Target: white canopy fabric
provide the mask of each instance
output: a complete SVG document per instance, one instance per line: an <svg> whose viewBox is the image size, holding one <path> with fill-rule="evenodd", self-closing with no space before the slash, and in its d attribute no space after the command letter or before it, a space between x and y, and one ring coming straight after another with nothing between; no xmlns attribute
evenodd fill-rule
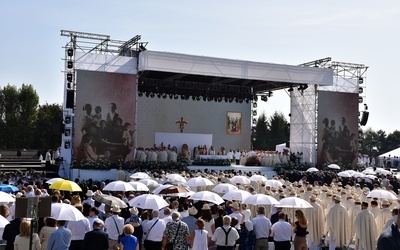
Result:
<svg viewBox="0 0 400 250"><path fill-rule="evenodd" d="M400 156L400 147L398 148L397 148L393 150L380 155L378 156L381 157L388 157L390 155L392 157L396 156Z"/></svg>
<svg viewBox="0 0 400 250"><path fill-rule="evenodd" d="M180 73L184 74L203 75L221 77L255 80L301 84L315 84L328 86L333 85L333 70L326 68L306 67L267 63L256 62L237 60L209 57L165 52L151 51L147 50L139 53L139 71L156 71Z"/></svg>

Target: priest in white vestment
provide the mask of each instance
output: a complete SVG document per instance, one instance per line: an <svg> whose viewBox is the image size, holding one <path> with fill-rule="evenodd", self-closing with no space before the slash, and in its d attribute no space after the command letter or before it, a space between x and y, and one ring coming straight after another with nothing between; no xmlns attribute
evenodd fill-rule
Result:
<svg viewBox="0 0 400 250"><path fill-rule="evenodd" d="M334 204L329 210L326 217L327 219L327 229L329 233L329 250L335 250L336 247L340 247L347 246L350 241L349 220L346 208L341 204L341 197L338 195L334 195L333 198Z"/></svg>
<svg viewBox="0 0 400 250"><path fill-rule="evenodd" d="M324 227L325 223L325 215L323 211L323 208L316 202L317 198L315 195L312 195L309 200L310 200L310 204L314 207L312 208L306 208L305 211L306 218L308 219L308 224L307 229L309 233L307 236L307 238L309 250L317 250L319 249L319 245L325 231Z"/></svg>
<svg viewBox="0 0 400 250"><path fill-rule="evenodd" d="M376 217L377 233L377 235L379 235L383 232L386 222L392 218L392 213L390 207L389 209L390 204L388 200L387 199L383 199L382 202L382 209L381 209Z"/></svg>
<svg viewBox="0 0 400 250"><path fill-rule="evenodd" d="M375 250L377 245L377 241L378 235L376 229L376 224L374 215L368 210L368 203L364 202L362 204L362 210L357 216L354 222L355 236L356 249L361 250Z"/></svg>

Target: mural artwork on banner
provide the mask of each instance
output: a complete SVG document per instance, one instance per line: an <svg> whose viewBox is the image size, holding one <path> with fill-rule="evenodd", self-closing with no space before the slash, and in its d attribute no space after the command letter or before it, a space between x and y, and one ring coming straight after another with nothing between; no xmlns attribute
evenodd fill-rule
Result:
<svg viewBox="0 0 400 250"><path fill-rule="evenodd" d="M227 112L226 121L226 130L227 134L232 135L240 135L242 131L242 113L240 112Z"/></svg>
<svg viewBox="0 0 400 250"><path fill-rule="evenodd" d="M133 160L133 146L135 118L136 90L136 75L77 70L75 118L74 129L74 158L78 164L83 160L89 161L104 160L115 162L121 159L126 160Z"/></svg>
<svg viewBox="0 0 400 250"><path fill-rule="evenodd" d="M317 149L318 155L317 162L318 166L327 166L334 163L335 164L351 166L355 167L357 163L358 157L358 94L324 91L318 91L318 138Z"/></svg>

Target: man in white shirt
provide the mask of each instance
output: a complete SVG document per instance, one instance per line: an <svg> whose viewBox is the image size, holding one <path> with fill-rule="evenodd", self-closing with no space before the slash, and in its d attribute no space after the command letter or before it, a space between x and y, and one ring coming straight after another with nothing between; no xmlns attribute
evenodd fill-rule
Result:
<svg viewBox="0 0 400 250"><path fill-rule="evenodd" d="M104 226L109 238L109 249L112 250L118 243L118 236L122 234L123 230L124 223L124 219L118 215L121 211L120 206L114 205L111 210L112 214L113 215L105 220L105 224Z"/></svg>
<svg viewBox="0 0 400 250"><path fill-rule="evenodd" d="M290 223L289 223L285 221L286 217L285 213L282 212L278 214L279 221L272 225L271 230L271 236L273 237L274 241L275 249L286 250L290 250L291 246L290 239L291 241L291 237L293 234L293 229Z"/></svg>
<svg viewBox="0 0 400 250"><path fill-rule="evenodd" d="M223 226L216 229L211 239L214 243L215 241L218 249L218 247L222 247L225 249L229 250L233 250L237 240L239 239L239 234L237 230L233 227L230 226L231 222L231 217L229 216L224 216L223 219Z"/></svg>
<svg viewBox="0 0 400 250"><path fill-rule="evenodd" d="M159 214L159 211L153 209L152 214L152 220L148 221L144 226L143 231L145 235L144 243L145 247L146 250L160 250L162 246L162 244L163 234L166 227L166 224L164 220L158 218Z"/></svg>
<svg viewBox="0 0 400 250"><path fill-rule="evenodd" d="M268 250L269 245L268 240L269 234L271 227L271 223L269 219L265 216L265 207L258 207L257 212L258 215L252 220L253 226L253 230L255 234L256 239L255 244L255 250Z"/></svg>
<svg viewBox="0 0 400 250"><path fill-rule="evenodd" d="M234 227L239 230L240 230L240 224L244 223L243 222L243 215L239 212L240 208L238 203L237 202L233 202L230 206L232 211L234 211L230 214L229 215L231 218L236 217L238 220L238 224Z"/></svg>
<svg viewBox="0 0 400 250"><path fill-rule="evenodd" d="M161 219L164 220L165 224L166 224L171 221L172 221L171 212L171 210L167 207L165 207L163 213L164 213L164 217Z"/></svg>
<svg viewBox="0 0 400 250"><path fill-rule="evenodd" d="M85 234L90 231L91 231L91 227L87 218L77 221L68 221L67 228L71 230L72 236L71 240L70 249L81 249ZM83 209L82 205L78 204L74 206L82 213Z"/></svg>
<svg viewBox="0 0 400 250"><path fill-rule="evenodd" d="M94 208L94 199L92 198L94 194L92 190L88 190L86 193L87 199L83 200L82 205L86 203L90 204L92 208L93 206Z"/></svg>

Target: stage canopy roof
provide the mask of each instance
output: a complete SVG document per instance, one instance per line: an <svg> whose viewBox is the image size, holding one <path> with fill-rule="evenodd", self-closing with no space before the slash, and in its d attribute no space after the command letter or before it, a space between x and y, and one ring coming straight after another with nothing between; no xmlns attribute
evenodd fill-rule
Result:
<svg viewBox="0 0 400 250"><path fill-rule="evenodd" d="M139 53L138 65L139 77L139 81L138 92L144 94L162 94L179 95L189 98L189 96L195 97L220 98L240 98L243 100L250 100L258 95L272 91L297 86L302 84L309 85L307 84L328 86L333 84L333 70L328 68L307 67L265 63L200 56L165 52L159 52L146 50Z"/></svg>

